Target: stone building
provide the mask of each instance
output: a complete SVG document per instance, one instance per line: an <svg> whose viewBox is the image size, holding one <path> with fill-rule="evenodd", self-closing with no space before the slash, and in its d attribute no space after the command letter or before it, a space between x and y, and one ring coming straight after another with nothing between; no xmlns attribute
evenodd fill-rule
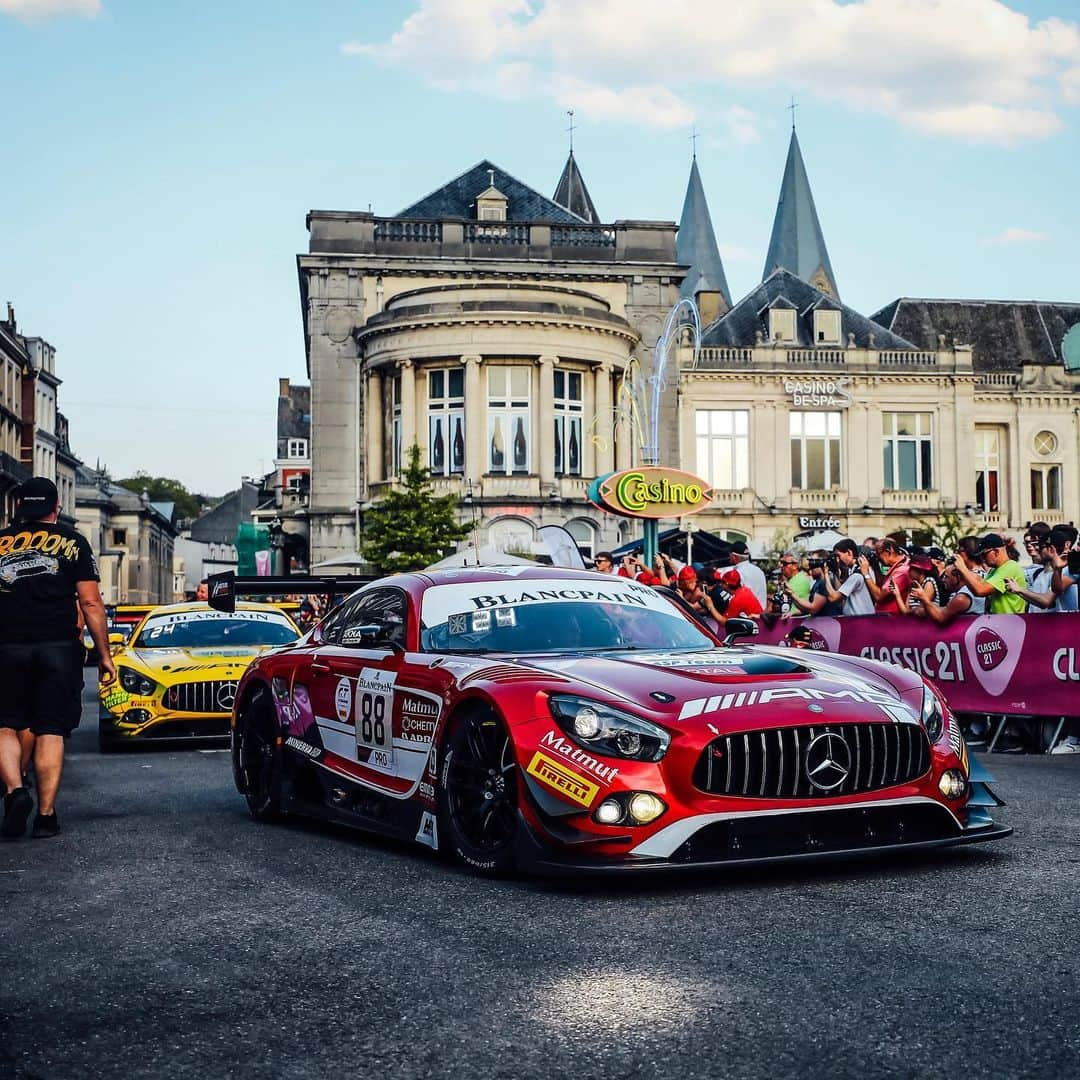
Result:
<svg viewBox="0 0 1080 1080"><path fill-rule="evenodd" d="M106 603L168 603L174 600L174 542L176 531L172 523L171 504L154 504L149 499L112 482L104 472L79 466L76 479L76 526L89 541L99 564L102 596Z"/></svg>
<svg viewBox="0 0 1080 1080"><path fill-rule="evenodd" d="M629 363L647 360L686 273L677 261L674 222L623 220L602 224L572 154L551 200L486 160L389 218L352 211L312 211L307 218L310 251L297 257L311 395L311 489L309 513L312 562L355 551L364 508L397 481L411 445L417 443L439 493L458 494L466 517L475 515L482 542L507 550L530 550L540 525L565 523L586 551L619 543L629 526L597 512L585 498L590 479L634 460L631 433L615 412L619 382ZM677 452L674 424L664 423L667 459Z"/></svg>
<svg viewBox="0 0 1080 1080"><path fill-rule="evenodd" d="M678 241L691 265L687 278L706 318L701 351L681 348L678 403L679 463L708 480L717 489L713 507L696 519L698 527L748 538L763 547L779 533L786 537L826 527L861 538L914 527L952 510L969 522L971 531L999 529L1016 534L1029 520L1080 521L1080 429L1080 304L899 299L868 318L842 303L797 138L793 130L761 285L731 307L695 161Z"/></svg>
<svg viewBox="0 0 1080 1080"><path fill-rule="evenodd" d="M311 476L311 387L293 385L288 378L280 378L277 408L277 432L274 470L263 478L259 494L259 504L252 516L254 521L280 533L274 539L281 547L279 572L307 570L309 566L308 512Z"/></svg>
<svg viewBox="0 0 1080 1080"><path fill-rule="evenodd" d="M46 476L56 483L60 497L61 521L69 525L75 523L75 471L80 463L70 446L67 418L58 409L58 391L61 381L56 373L56 349L42 338L19 333L13 308L9 303L6 319L0 320L0 526L11 521L17 487L32 475Z"/></svg>
<svg viewBox="0 0 1080 1080"><path fill-rule="evenodd" d="M6 319L0 320L0 528L12 521L17 487L32 474L21 462L23 430L22 417L23 380L29 366L29 358L24 341L17 332L14 311L9 303Z"/></svg>

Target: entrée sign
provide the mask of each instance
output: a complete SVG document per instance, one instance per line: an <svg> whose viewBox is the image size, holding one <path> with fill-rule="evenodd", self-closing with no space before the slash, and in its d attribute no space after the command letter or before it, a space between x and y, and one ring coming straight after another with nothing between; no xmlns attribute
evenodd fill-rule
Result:
<svg viewBox="0 0 1080 1080"><path fill-rule="evenodd" d="M714 493L707 483L694 475L677 470L659 467L643 467L610 474L596 479L589 489L589 500L602 509L621 516L653 519L676 518L703 511L710 506Z"/></svg>
<svg viewBox="0 0 1080 1080"><path fill-rule="evenodd" d="M816 529L823 530L827 529L838 530L841 526L839 519L831 517L816 517L800 516L798 520L799 527L805 529Z"/></svg>

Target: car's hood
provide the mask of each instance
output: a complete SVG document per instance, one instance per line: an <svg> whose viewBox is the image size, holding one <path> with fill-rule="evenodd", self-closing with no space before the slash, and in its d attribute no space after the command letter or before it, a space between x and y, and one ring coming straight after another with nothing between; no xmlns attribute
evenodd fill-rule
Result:
<svg viewBox="0 0 1080 1080"><path fill-rule="evenodd" d="M578 685L565 691L588 696L593 690L647 710L661 721L691 728L704 725L712 729L739 730L783 723L817 723L865 720L915 720L919 715L923 686L916 676L857 658L766 647L728 648L681 652L618 652L581 655L531 656L516 659L518 664L560 676Z"/></svg>
<svg viewBox="0 0 1080 1080"><path fill-rule="evenodd" d="M128 661L146 671L151 672L162 682L189 681L197 672L199 678L239 676L256 657L267 651L272 646L237 646L231 647L129 649L114 657L118 665Z"/></svg>

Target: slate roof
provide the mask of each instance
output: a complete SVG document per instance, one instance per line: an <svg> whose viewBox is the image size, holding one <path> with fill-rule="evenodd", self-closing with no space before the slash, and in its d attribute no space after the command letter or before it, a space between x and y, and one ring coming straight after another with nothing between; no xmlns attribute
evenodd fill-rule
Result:
<svg viewBox="0 0 1080 1080"><path fill-rule="evenodd" d="M828 295L784 269L779 269L742 299L728 312L705 329L701 343L706 346L754 346L758 331L766 343L769 339L768 311L771 306L793 307L797 310L796 321L797 346L804 348L815 347L813 309ZM874 334L874 348L894 350L923 348L841 303L830 302L830 306L841 311L841 344L846 346L849 334L854 334L856 347L869 347L869 336Z"/></svg>
<svg viewBox="0 0 1080 1080"><path fill-rule="evenodd" d="M784 268L806 281L813 281L818 274L823 273L831 285L831 293L839 299L835 275L832 269L796 133L793 128L763 275L764 280L778 267Z"/></svg>
<svg viewBox="0 0 1080 1080"><path fill-rule="evenodd" d="M475 203L477 196L492 184L490 173L494 171L494 185L508 199L507 220L523 222L546 221L565 224L582 224L585 220L526 185L489 161L485 159L433 192L403 210L395 216L402 219L440 220L450 218L475 219Z"/></svg>
<svg viewBox="0 0 1080 1080"><path fill-rule="evenodd" d="M190 529L190 538L196 542L233 544L236 539L238 528L241 522L250 522L252 513L256 509L258 502L258 484L243 480L241 488L228 494L211 509L192 522Z"/></svg>
<svg viewBox="0 0 1080 1080"><path fill-rule="evenodd" d="M570 211L583 220L593 224L599 223L600 219L584 181L571 149L552 200L558 205Z"/></svg>
<svg viewBox="0 0 1080 1080"><path fill-rule="evenodd" d="M1051 365L1063 363L1061 344L1070 327L1080 324L1080 303L1051 303L1032 301L1007 301L898 298L872 317L925 349L936 348L939 335L943 335L947 345L961 344L973 346L972 362L975 369L983 371L1018 372L1024 364Z"/></svg>
<svg viewBox="0 0 1080 1080"><path fill-rule="evenodd" d="M716 239L707 202L695 157L692 163L676 241L676 258L679 263L688 265L690 269L680 288L680 296L692 298L697 291L720 291L727 306L731 307L731 296Z"/></svg>

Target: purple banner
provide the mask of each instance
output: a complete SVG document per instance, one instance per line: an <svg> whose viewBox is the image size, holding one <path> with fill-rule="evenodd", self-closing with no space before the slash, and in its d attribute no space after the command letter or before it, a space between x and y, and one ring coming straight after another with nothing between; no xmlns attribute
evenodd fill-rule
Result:
<svg viewBox="0 0 1080 1080"><path fill-rule="evenodd" d="M808 648L880 660L917 671L937 685L954 711L1016 714L1040 716L1080 716L1080 615L1055 613L1034 615L988 615L960 617L944 628L915 618L892 615L841 617L780 618L768 626L763 619L760 633L753 641L760 644L789 644L788 634L799 625L811 630Z"/></svg>

